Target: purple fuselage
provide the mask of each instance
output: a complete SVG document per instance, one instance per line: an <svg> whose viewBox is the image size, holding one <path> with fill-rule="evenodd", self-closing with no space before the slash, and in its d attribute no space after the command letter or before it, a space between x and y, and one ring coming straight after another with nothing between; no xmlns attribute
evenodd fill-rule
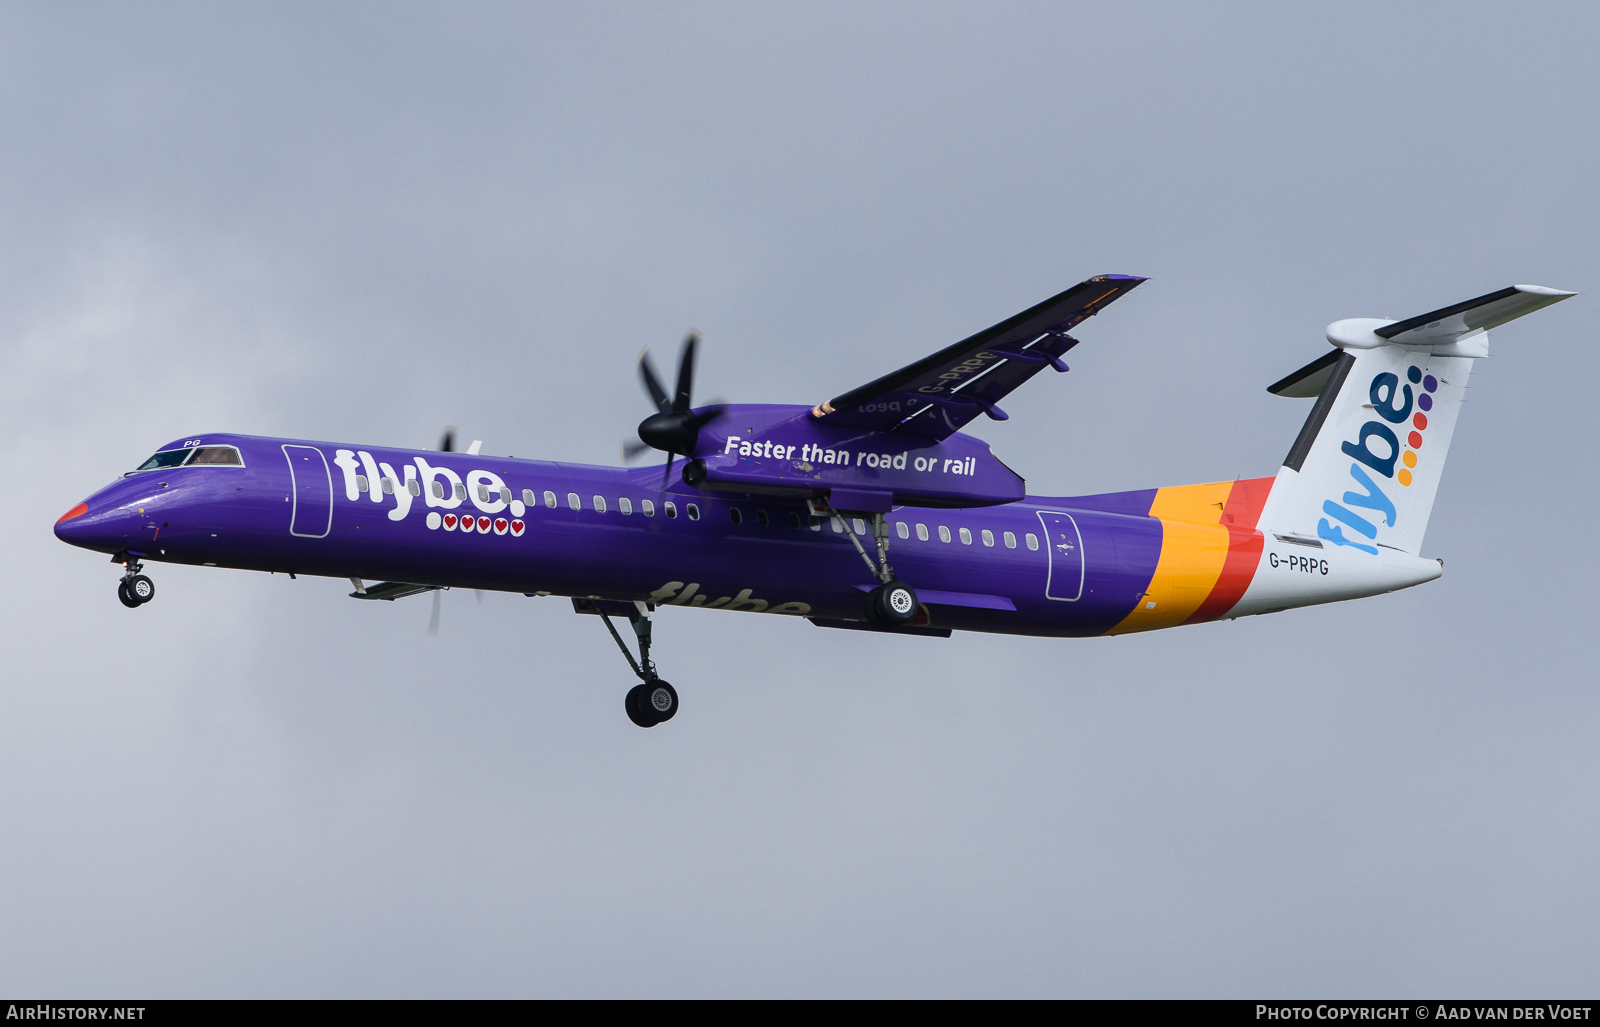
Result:
<svg viewBox="0 0 1600 1027"><path fill-rule="evenodd" d="M184 466L133 472L101 489L56 524L56 535L73 545L148 561L346 578L788 614L828 620L862 620L865 590L877 583L847 536L830 520L810 516L803 498L690 488L674 469L664 489L660 465L625 469L521 459L231 435L203 435L164 446L236 446L244 466ZM898 506L887 516L893 572L920 592L935 628L1056 636L1101 635L1128 615L1151 579L1162 543L1162 522L1147 515L1153 490L1069 499L1032 497L984 507ZM702 451L727 453L726 434L707 437ZM857 534L870 553L873 538Z"/></svg>

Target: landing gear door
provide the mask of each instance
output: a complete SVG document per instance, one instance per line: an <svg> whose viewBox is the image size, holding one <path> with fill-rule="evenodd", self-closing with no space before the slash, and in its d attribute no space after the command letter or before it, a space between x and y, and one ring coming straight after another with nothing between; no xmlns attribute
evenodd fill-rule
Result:
<svg viewBox="0 0 1600 1027"><path fill-rule="evenodd" d="M290 534L298 537L317 538L326 537L331 529L331 518L333 505L331 473L324 455L319 449L309 446L283 444L282 449L289 464L291 480Z"/></svg>
<svg viewBox="0 0 1600 1027"><path fill-rule="evenodd" d="M1064 513L1042 511L1037 514L1042 524L1048 557L1048 572L1045 592L1048 599L1073 602L1081 598L1084 586L1085 566L1081 535L1073 518Z"/></svg>

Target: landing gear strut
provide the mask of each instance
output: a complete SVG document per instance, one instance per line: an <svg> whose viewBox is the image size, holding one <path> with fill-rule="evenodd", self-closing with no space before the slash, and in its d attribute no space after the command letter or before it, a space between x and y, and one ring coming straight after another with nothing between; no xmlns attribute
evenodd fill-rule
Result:
<svg viewBox="0 0 1600 1027"><path fill-rule="evenodd" d="M126 570L117 587L117 596L125 607L136 608L152 600L155 594L155 586L150 578L142 574L143 564L127 553L120 553L113 557L113 562L122 564Z"/></svg>
<svg viewBox="0 0 1600 1027"><path fill-rule="evenodd" d="M866 620L876 628L892 628L909 624L919 613L919 602L912 587L896 578L888 560L889 545L886 518L883 513L863 513L874 539L877 557L876 561L870 556L853 530L846 513L813 502L813 512L833 519L837 528L846 535L873 575L882 583L867 594L865 606Z"/></svg>
<svg viewBox="0 0 1600 1027"><path fill-rule="evenodd" d="M648 728L672 719L678 713L679 699L674 687L659 676L650 655L652 622L649 615L651 607L642 602L634 602L626 608L626 614L637 638L640 658L635 659L611 619L611 612L623 613L623 604L595 600L573 599L577 612L598 613L641 683L630 689L625 698L625 710L630 720L639 727Z"/></svg>

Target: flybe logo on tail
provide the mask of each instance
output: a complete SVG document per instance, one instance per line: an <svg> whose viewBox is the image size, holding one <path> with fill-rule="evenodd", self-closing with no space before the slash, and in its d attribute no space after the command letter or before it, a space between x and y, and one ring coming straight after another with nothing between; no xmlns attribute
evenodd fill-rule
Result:
<svg viewBox="0 0 1600 1027"><path fill-rule="evenodd" d="M1369 400L1379 420L1369 420L1360 427L1356 441L1342 441L1341 452L1353 459L1349 473L1358 490L1344 491L1340 502L1325 499L1317 530L1318 536L1338 546L1348 546L1377 556L1377 547L1345 534L1347 528L1369 541L1376 540L1379 518L1388 527L1396 526L1397 508L1379 483L1383 478L1394 480L1403 488L1412 485L1434 396L1440 382L1414 365L1407 368L1408 383L1402 383L1397 375L1386 371L1373 377L1369 387ZM1377 480L1362 465L1381 476ZM1403 442L1398 432L1407 432ZM1359 513L1351 507L1371 513Z"/></svg>

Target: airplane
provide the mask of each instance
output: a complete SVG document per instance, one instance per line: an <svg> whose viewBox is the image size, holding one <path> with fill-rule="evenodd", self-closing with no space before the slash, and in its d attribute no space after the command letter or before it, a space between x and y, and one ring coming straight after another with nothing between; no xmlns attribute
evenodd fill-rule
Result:
<svg viewBox="0 0 1600 1027"><path fill-rule="evenodd" d="M692 404L697 334L682 346L675 391L667 393L645 352L637 369L656 410L639 424L636 449L665 452L663 470L579 465L454 451L450 433L437 451L222 434L181 437L65 513L53 528L63 542L112 555L121 603L135 610L155 597L146 561L350 579L357 600L391 600L455 587L570 598L576 612L600 616L639 681L623 697L629 720L647 729L674 718L680 697L651 659L652 615L665 606L801 617L820 627L940 638L962 631L1058 637L1114 635L1260 614L1387 593L1439 578L1443 563L1419 553L1470 371L1488 352L1488 330L1576 294L1537 286L1513 286L1404 320L1354 318L1328 326L1329 351L1269 387L1273 395L1315 399L1304 425L1274 476L1074 497L1028 496L1024 480L964 428L977 417L1006 421L1000 401L1040 372L1065 373L1074 330L1147 279L1111 274L1093 277L960 342L818 405ZM629 621L639 650L636 658L612 619Z"/></svg>

